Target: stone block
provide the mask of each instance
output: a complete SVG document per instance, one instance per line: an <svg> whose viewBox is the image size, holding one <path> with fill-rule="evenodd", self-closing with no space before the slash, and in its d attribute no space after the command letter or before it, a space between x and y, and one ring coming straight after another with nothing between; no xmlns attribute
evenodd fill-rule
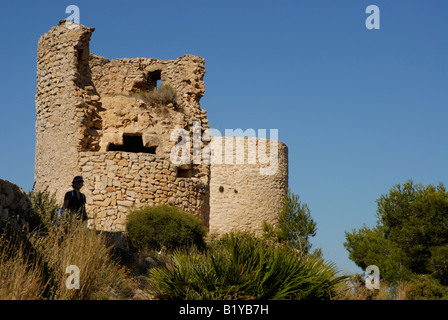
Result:
<svg viewBox="0 0 448 320"><path fill-rule="evenodd" d="M119 166L126 167L128 166L128 161L125 159L121 159L118 163Z"/></svg>
<svg viewBox="0 0 448 320"><path fill-rule="evenodd" d="M161 143L161 140L158 134L144 133L142 136L143 143L144 147L159 147Z"/></svg>
<svg viewBox="0 0 448 320"><path fill-rule="evenodd" d="M134 205L134 202L132 201L124 200L120 200L118 201L117 202L117 203L119 206L130 207Z"/></svg>

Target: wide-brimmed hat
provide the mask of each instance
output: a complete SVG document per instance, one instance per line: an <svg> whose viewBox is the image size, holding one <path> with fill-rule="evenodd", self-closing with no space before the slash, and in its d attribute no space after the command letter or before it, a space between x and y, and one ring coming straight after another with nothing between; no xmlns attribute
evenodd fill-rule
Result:
<svg viewBox="0 0 448 320"><path fill-rule="evenodd" d="M81 177L83 176L78 176L74 177L72 184L73 183L78 182L81 181L79 182L84 182L83 178Z"/></svg>

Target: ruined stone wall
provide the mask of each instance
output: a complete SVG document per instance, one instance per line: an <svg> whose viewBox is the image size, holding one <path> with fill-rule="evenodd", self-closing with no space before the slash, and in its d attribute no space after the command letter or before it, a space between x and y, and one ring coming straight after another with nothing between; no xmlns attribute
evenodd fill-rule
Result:
<svg viewBox="0 0 448 320"><path fill-rule="evenodd" d="M38 43L37 66L36 115L36 145L35 168L35 187L39 190L48 190L56 193L60 200L65 189L70 185L73 172L78 160L78 153L81 149L81 142L85 137L85 122L91 112L90 106L84 102L86 94L81 85L85 80L83 65L89 54L88 49L88 42L94 29L81 26L77 29L70 30L63 24L59 24L40 38Z"/></svg>
<svg viewBox="0 0 448 320"><path fill-rule="evenodd" d="M78 168L85 181L83 191L86 195L87 201L87 210L94 226L98 229L112 231L123 231L127 214L131 209L141 207L150 204L168 204L176 206L187 212L195 213L208 225L208 210L203 212L202 208L208 208L208 185L202 183L199 178L190 178L178 177L178 168L165 158L160 156L142 153L114 152L80 152Z"/></svg>
<svg viewBox="0 0 448 320"><path fill-rule="evenodd" d="M0 179L0 233L4 226L8 225L17 231L31 230L38 225L39 221L33 214L31 210L32 204L26 193L19 187L13 183L3 179Z"/></svg>
<svg viewBox="0 0 448 320"><path fill-rule="evenodd" d="M251 231L261 235L263 221L275 224L282 206L282 199L288 187L288 153L286 145L280 142L266 139L239 137L213 137L212 144L214 163L211 167L210 184L210 233L214 235L220 235L233 231Z"/></svg>
<svg viewBox="0 0 448 320"><path fill-rule="evenodd" d="M184 129L194 143L193 132L201 137L209 127L205 109L201 109L199 102L204 93L205 59L191 55L186 55L175 60L161 60L148 58L120 59L112 60L90 53L89 42L94 29L78 25L69 25L63 20L39 39L37 62L35 186L37 190L46 190L56 194L57 200L62 204L64 194L71 189L73 176L82 175L85 181L83 191L86 195L89 222L98 229L109 231L123 231L127 216L132 208L163 203L172 204L201 218L214 234L219 235L236 229L260 232L263 220L274 223L282 206L282 197L286 191L288 180L287 147L281 143L271 144L272 140L249 138L235 138L246 144L245 158L256 156L257 162L238 162L238 143L231 145L226 143L234 138L212 138L215 146L222 145L222 149L212 147L215 157L218 149L236 160L229 162L223 158L223 163L174 164L170 153L179 140L170 136L176 129ZM171 87L175 94L169 101L161 102L148 99L148 93L165 84ZM200 151L210 147L209 142L200 140ZM194 148L189 148L190 161L195 159ZM252 150L248 145L256 146L255 156Z"/></svg>
<svg viewBox="0 0 448 320"><path fill-rule="evenodd" d="M162 60L143 58L111 60L89 53L89 40L94 29L78 25L69 29L64 20L39 39L37 64L38 68L36 102L36 158L35 175L36 189L56 193L57 200L62 203L64 194L71 189L71 181L75 175L82 175L86 181L83 191L88 198L88 217L90 222L105 230L112 231L123 231L126 216L130 209L138 206L162 203L174 203L186 211L198 216L208 225L209 201L209 175L210 169L208 165L172 165L169 152L179 140L171 139L171 133L176 129L182 129L192 134L194 129L202 132L209 128L205 110L200 108L199 101L204 92L205 59L191 55L186 55L175 60ZM158 86L169 85L176 95L167 103L145 99L146 95ZM128 149L135 146L135 141L140 144L138 151ZM201 124L199 128L193 128L194 120ZM201 148L205 147L208 142L201 142Z"/></svg>
<svg viewBox="0 0 448 320"><path fill-rule="evenodd" d="M120 143L124 134L143 134L144 142L149 146L154 142L157 146L157 154L164 154L168 156L172 148L178 141L170 141L170 135L174 128L179 128L191 131L194 121L201 121L203 130L209 128L205 110L200 108L199 101L204 93L204 84L203 79L205 72L204 59L191 55L186 55L175 60L160 60L148 58L124 59L111 60L91 54L90 63L93 84L100 97L101 108L99 112L100 124L100 130L94 129L93 133L97 138L98 144L89 147L90 150L97 150L106 151L109 143ZM149 91L155 88L157 78L161 81L160 85L169 85L177 94L176 102L165 105L148 105L138 92Z"/></svg>

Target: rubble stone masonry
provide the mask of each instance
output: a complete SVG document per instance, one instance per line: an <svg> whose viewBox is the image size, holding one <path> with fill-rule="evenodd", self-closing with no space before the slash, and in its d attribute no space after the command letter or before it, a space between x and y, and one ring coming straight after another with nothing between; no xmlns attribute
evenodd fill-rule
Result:
<svg viewBox="0 0 448 320"><path fill-rule="evenodd" d="M282 198L278 197L287 189L287 160L286 147L280 143L282 151L278 174L256 178L256 171L247 166L216 166L204 163L196 164L174 164L170 159L170 152L178 142L170 137L174 130L181 129L192 135L194 130L200 130L200 135L210 128L205 110L201 108L199 102L204 93L205 59L192 55L185 55L175 60L163 60L148 58L119 59L111 60L90 53L89 44L94 29L62 21L39 39L37 59L35 189L55 193L58 201L62 202L64 194L71 189L71 182L74 176L83 175L85 182L82 192L86 194L89 223L97 229L109 231L123 231L127 215L133 208L164 203L171 204L201 218L210 229L220 233L229 231L238 226L238 219L253 221L245 224L250 229L258 229L263 220L275 221ZM148 101L143 94L168 84L176 94L174 101L165 102ZM230 187L230 180L238 176L247 176L246 180L238 182L238 205L233 204L234 199L216 193L215 186L222 184ZM267 199L265 208L255 205L259 198ZM226 219L226 208L232 209L231 220ZM202 151L209 145L209 141L200 141ZM216 211L216 217L209 217Z"/></svg>

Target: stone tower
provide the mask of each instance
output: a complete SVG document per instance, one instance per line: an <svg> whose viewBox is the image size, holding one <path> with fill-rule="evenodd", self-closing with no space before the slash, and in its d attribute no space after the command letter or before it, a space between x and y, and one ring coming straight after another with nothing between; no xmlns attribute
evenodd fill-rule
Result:
<svg viewBox="0 0 448 320"><path fill-rule="evenodd" d="M286 145L278 141L259 138L245 137L213 137L212 143L218 157L211 166L210 195L210 234L221 235L234 230L251 231L260 234L262 230L263 221L273 224L277 222L278 214L283 205L283 198L288 186L288 151Z"/></svg>
<svg viewBox="0 0 448 320"><path fill-rule="evenodd" d="M205 59L191 55L185 55L175 60L163 60L144 58L110 60L90 53L89 42L94 29L63 20L39 39L37 61L35 190L46 190L56 194L57 200L61 202L66 191L70 190L71 182L74 176L82 175L85 181L83 191L86 195L89 221L95 228L108 231L123 231L127 215L132 208L163 203L174 205L201 218L214 234L221 234L239 226L247 230L260 231L262 219L274 222L281 207L281 197L287 189L287 147L280 143L278 169L274 175L258 175L254 172L261 166L216 165L204 162L183 164L172 162L172 150L180 141L171 134L177 130L201 136L210 128L205 110L201 109L199 102L204 93ZM201 150L222 143L219 138L197 140ZM238 175L239 181L232 198L226 194ZM151 93L154 88L168 88L163 96L158 97ZM233 211L229 217L226 210L227 202L235 202L227 207ZM223 183L227 188L224 192L216 191ZM195 156L193 148L189 152L192 160Z"/></svg>

